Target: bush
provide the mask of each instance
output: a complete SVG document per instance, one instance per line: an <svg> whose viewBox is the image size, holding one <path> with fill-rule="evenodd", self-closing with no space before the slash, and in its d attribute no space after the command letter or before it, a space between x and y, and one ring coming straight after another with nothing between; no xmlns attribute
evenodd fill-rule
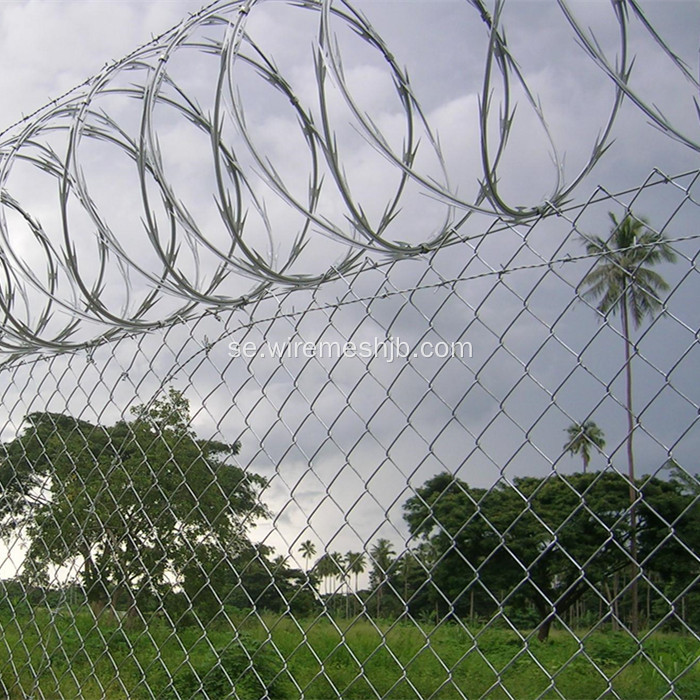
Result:
<svg viewBox="0 0 700 700"><path fill-rule="evenodd" d="M189 666L176 674L170 686L160 698L165 700L206 698L212 700L234 697L244 700L259 700L263 697L272 699L288 697L288 682L280 675L281 663L274 653L240 634L237 641L198 660L191 660Z"/></svg>

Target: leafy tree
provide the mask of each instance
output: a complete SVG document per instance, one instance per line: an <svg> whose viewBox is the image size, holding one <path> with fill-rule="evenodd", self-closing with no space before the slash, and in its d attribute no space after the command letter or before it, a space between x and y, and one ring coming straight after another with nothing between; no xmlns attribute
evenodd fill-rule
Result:
<svg viewBox="0 0 700 700"><path fill-rule="evenodd" d="M597 310L605 316L620 313L624 348L628 429L626 438L628 467L631 529L630 553L634 570L631 587L632 597L632 615L631 626L633 634L638 634L638 590L637 579L639 574L636 527L636 499L633 436L635 425L633 402L632 359L634 348L631 335L631 324L638 329L645 319L652 316L662 308L662 294L668 290L668 285L661 275L650 268L662 262L675 262L675 253L663 235L649 229L645 221L627 213L620 223L610 212L613 227L610 237L606 240L598 236L592 237L586 244L586 252L597 257L596 263L583 281L585 299L599 300Z"/></svg>
<svg viewBox="0 0 700 700"><path fill-rule="evenodd" d="M470 591L479 591L477 602L483 614L494 615L504 606L532 605L537 612L540 639L547 638L552 623L594 586L600 586L627 565L630 530L627 480L614 472L593 474L553 475L543 478L519 477L511 484L502 481L490 490L474 488L446 472L430 479L404 505L404 515L412 535L430 544L436 561L430 569L430 581L438 594L433 598L443 613L466 617L471 611ZM685 493L681 483L652 478L635 485L644 496L639 525L641 553L649 570L686 566L689 580L698 572L698 557L691 554L700 542L692 528L699 511L692 495ZM666 546L658 545L682 531L685 538L675 540L673 559L664 564Z"/></svg>
<svg viewBox="0 0 700 700"><path fill-rule="evenodd" d="M429 541L423 541L414 549L407 549L395 563L392 567L392 586L395 591L400 593L400 606L417 616L421 615L425 617L429 613L434 611L438 594L437 589L433 583L433 568L436 562L432 545ZM433 621L437 624L437 618Z"/></svg>
<svg viewBox="0 0 700 700"><path fill-rule="evenodd" d="M670 459L664 464L664 468L669 471L672 479L682 484L685 491L700 497L700 479L697 474L693 475L689 473L674 459Z"/></svg>
<svg viewBox="0 0 700 700"><path fill-rule="evenodd" d="M4 491L3 511L5 527L24 527L31 543L26 557L38 564L71 565L78 568L88 596L97 606L125 604L132 612L138 599L167 586L172 573L179 578L205 546L230 556L248 545L246 529L256 518L268 514L259 497L266 484L262 476L246 473L226 461L241 445L198 439L190 427L189 405L183 394L171 388L166 395L133 409L134 419L106 427L60 414L46 412L27 415L21 435L1 447L0 482Z"/></svg>
<svg viewBox="0 0 700 700"><path fill-rule="evenodd" d="M326 599L326 607L332 607L337 614L340 600L339 593L346 578L346 572L345 563L343 555L338 552L326 552L318 559L313 568L312 573L315 579L324 581L324 588ZM333 585L333 579L338 579L339 585ZM346 609L349 602L346 595Z"/></svg>
<svg viewBox="0 0 700 700"><path fill-rule="evenodd" d="M591 448L593 447L599 450L603 449L605 445L604 435L602 430L591 419L581 424L574 423L566 429L568 439L564 446L564 450L568 452L572 455L581 454L583 462L583 472L586 473L590 462Z"/></svg>
<svg viewBox="0 0 700 700"><path fill-rule="evenodd" d="M343 555L340 552L334 551L329 556L331 564L331 577L338 579L338 586L342 586L346 576L345 559ZM336 586L336 591L339 589Z"/></svg>
<svg viewBox="0 0 700 700"><path fill-rule="evenodd" d="M183 571L183 587L200 620L207 623L222 612L225 606L241 609L253 608L257 611L283 612L289 609L302 613L309 612L314 600L309 598L309 591L302 590L308 578L301 570L288 567L284 557L272 557L273 549L263 544L255 544L247 542L234 552L221 551L209 544L200 545L189 560Z"/></svg>

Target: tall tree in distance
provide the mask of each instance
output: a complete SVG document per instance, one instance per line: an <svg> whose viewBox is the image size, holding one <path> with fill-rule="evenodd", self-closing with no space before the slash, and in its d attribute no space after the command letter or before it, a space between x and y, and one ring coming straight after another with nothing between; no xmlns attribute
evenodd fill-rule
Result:
<svg viewBox="0 0 700 700"><path fill-rule="evenodd" d="M307 541L302 542L299 548L299 552L300 552L305 561L305 573L308 573L308 567L310 559L312 559L316 552L316 547L313 542L309 539L305 540Z"/></svg>
<svg viewBox="0 0 700 700"><path fill-rule="evenodd" d="M670 288L662 276L650 268L662 262L675 262L675 254L663 234L651 231L645 221L628 212L621 222L610 212L613 227L608 240L595 235L586 242L586 252L598 259L583 281L583 298L598 301L597 309L606 319L609 314L616 315L619 311L624 345L627 420L628 426L626 441L630 499L630 515L631 533L630 552L634 569L631 588L632 602L631 631L638 635L638 582L639 570L637 555L635 466L634 462L633 437L636 422L633 403L632 358L635 350L631 335L632 327L639 328L645 319L654 315L662 308L662 295Z"/></svg>
<svg viewBox="0 0 700 700"><path fill-rule="evenodd" d="M346 571L345 564L345 558L339 551L335 551L329 554L332 565L332 578L337 579L338 583L336 587L336 592L341 588L345 582Z"/></svg>
<svg viewBox="0 0 700 700"><path fill-rule="evenodd" d="M395 554L392 543L387 538L380 538L372 548L370 552L370 556L372 561L372 569L370 577L370 581L376 596L376 603L377 617L381 617L382 600L384 595L384 590L388 581L390 568L394 560Z"/></svg>
<svg viewBox="0 0 700 700"><path fill-rule="evenodd" d="M568 438L564 446L564 450L572 455L580 454L583 462L583 473L586 473L590 462L591 452L591 448L602 450L605 445L604 435L602 429L598 427L594 421L589 420L581 424L575 423L569 426L566 430Z"/></svg>
<svg viewBox="0 0 700 700"><path fill-rule="evenodd" d="M365 571L366 567L366 563L365 554L362 552L353 552L351 551L346 554L345 560L346 568L349 574L354 574L354 585L353 608L355 615L357 610L357 603L359 583L359 575Z"/></svg>
<svg viewBox="0 0 700 700"><path fill-rule="evenodd" d="M330 595L330 582L336 574L337 569L331 555L327 551L318 559L313 568L314 573L320 580L324 581L324 592L326 596Z"/></svg>
<svg viewBox="0 0 700 700"><path fill-rule="evenodd" d="M358 579L360 574L364 573L366 566L365 554L361 552L348 552L346 555L346 564L349 572L355 575L355 593L358 589Z"/></svg>

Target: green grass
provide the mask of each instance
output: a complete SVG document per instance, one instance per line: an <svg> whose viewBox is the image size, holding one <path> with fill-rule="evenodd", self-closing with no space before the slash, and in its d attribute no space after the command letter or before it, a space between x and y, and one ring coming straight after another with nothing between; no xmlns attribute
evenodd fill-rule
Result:
<svg viewBox="0 0 700 700"><path fill-rule="evenodd" d="M409 623L373 625L370 621L294 620L270 616L259 619L241 614L231 624L211 624L205 632L194 626L175 630L161 619L146 625L121 625L109 616L96 622L89 610L53 616L44 608L1 613L0 673L6 697L121 698L219 698L234 697L258 699L266 688L271 698L360 699L384 696L393 700L460 697L457 688L468 698L519 698L595 698L615 692L619 696L636 700L661 697L700 698L699 643L690 636L654 633L638 647L625 633L579 632L580 641L566 632L555 630L544 644L529 636L526 644L512 631L503 629L467 630L455 623L434 627Z"/></svg>

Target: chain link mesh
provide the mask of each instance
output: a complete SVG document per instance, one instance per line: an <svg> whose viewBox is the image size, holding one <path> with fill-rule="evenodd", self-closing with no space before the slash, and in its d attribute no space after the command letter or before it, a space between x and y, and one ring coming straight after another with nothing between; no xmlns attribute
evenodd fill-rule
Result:
<svg viewBox="0 0 700 700"><path fill-rule="evenodd" d="M5 697L218 698L690 697L700 695L698 447L698 233L700 171L654 172L627 190L586 189L625 100L690 151L698 150L691 131L639 97L626 48L633 18L694 91L698 83L633 1L612 5L621 33L620 63L614 64L563 2L558 5L581 45L614 86L612 110L580 175L565 183L555 147L556 184L550 197L523 208L504 201L497 172L515 115L506 96L498 130L488 96L499 71L507 93L516 83L552 142L544 116L504 38L501 3L470 2L486 29L489 53L479 116L484 173L473 200L452 189L443 149L397 60L367 18L346 4L310 0L283 8L313 18L316 107L304 105L305 89L267 57L252 11L262 2L216 2L10 130L0 143L3 329L0 364L0 686ZM243 111L247 84L234 70L250 69L296 116L312 161L307 196L288 186L290 174L265 156L265 144ZM389 72L410 135L399 148L357 104L337 34L357 36ZM343 103L355 127L398 175L396 195L375 219L366 213L342 161L349 141L333 100ZM211 148L215 171L208 181L221 222L175 193L185 183L157 133L182 118ZM147 242L123 236L123 202L106 204L83 169L98 146L115 149L135 168ZM200 106L178 59L213 65L216 88ZM47 178L40 187L26 189L26 172ZM40 221L45 197L57 206Z"/></svg>
<svg viewBox="0 0 700 700"><path fill-rule="evenodd" d="M629 677L647 674L663 694L681 697L696 682L697 488L694 466L699 401L693 380L698 342L692 300L697 283L696 238L682 223L697 218L698 171L672 177L655 172L639 190L613 197L598 192L585 204L523 227L495 222L484 234L407 261L367 262L323 287L272 292L241 310L210 313L76 352L9 360L3 367L5 529L2 678L6 688L38 696L224 696L236 687L236 696L383 697L523 696L572 695L581 676L596 695L624 696ZM583 246L608 211L624 212L650 189L664 189L669 213L648 221L652 230L665 231L678 258L664 272L670 288L658 313L634 340L637 557L630 556L624 352L618 317L601 315L583 295L581 282L597 262ZM605 432L605 445L591 451L586 475L567 452L565 429L594 419ZM236 468L239 480L205 479L194 467L215 445L229 446L223 463ZM546 620L563 655L554 665L537 636ZM638 630L632 632L631 565L638 565ZM687 658L670 657L663 647L672 634L682 635ZM173 439L186 412L182 398L189 400L189 429ZM131 426L137 451L119 442ZM236 525L228 531L216 525L224 516Z"/></svg>

